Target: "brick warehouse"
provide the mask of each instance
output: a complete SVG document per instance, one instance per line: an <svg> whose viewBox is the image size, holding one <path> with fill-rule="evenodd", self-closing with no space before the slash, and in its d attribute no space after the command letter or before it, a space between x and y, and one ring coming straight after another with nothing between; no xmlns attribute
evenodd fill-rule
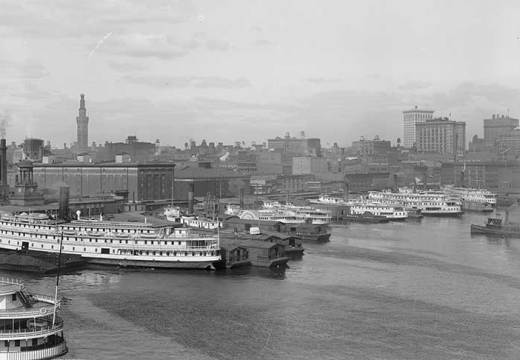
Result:
<svg viewBox="0 0 520 360"><path fill-rule="evenodd" d="M171 199L175 164L171 163L99 163L93 164L81 163L40 164L34 163L34 179L42 189L53 189L58 188L60 184L67 184L70 188L71 196L86 196L105 193L126 192L129 200L143 201Z"/></svg>

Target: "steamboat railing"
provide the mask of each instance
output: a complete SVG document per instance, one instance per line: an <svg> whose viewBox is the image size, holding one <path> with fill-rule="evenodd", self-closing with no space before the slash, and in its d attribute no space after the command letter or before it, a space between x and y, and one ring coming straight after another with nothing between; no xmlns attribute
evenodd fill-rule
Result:
<svg viewBox="0 0 520 360"><path fill-rule="evenodd" d="M38 324L33 328L14 330L6 330L0 329L0 340L10 340L32 338L50 335L59 331L63 330L63 320L58 319L53 327L51 322L49 322L44 325ZM31 326L30 320L28 320Z"/></svg>

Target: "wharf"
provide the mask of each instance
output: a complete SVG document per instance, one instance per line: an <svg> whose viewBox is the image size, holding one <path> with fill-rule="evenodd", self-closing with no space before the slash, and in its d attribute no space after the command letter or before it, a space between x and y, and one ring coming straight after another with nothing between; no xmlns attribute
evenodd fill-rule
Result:
<svg viewBox="0 0 520 360"><path fill-rule="evenodd" d="M270 242L266 241L235 238L230 234L231 236L222 235L220 241L222 261L214 265L218 268L230 268L247 265L267 268L285 266L289 259L285 254L284 246L275 242Z"/></svg>

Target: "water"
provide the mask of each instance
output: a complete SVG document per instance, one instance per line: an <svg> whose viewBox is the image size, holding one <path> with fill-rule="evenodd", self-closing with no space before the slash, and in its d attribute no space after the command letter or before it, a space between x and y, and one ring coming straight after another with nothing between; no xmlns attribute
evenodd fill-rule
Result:
<svg viewBox="0 0 520 360"><path fill-rule="evenodd" d="M520 241L469 236L469 223L484 223L486 215L466 214L462 219L426 218L421 222L394 223L373 225L357 224L334 228L330 244L306 244L306 254L302 261L293 261L283 276L264 270L243 270L227 274L188 271L129 271L106 268L86 270L62 276L61 294L67 298L63 313L70 352L65 358L100 359L146 358L151 359L518 359L520 355ZM54 278L36 278L22 275L30 289L53 293Z"/></svg>

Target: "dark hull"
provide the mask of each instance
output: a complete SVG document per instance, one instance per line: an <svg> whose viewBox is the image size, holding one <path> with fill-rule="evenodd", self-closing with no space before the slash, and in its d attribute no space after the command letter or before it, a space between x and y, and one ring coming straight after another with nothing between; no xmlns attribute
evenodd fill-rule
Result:
<svg viewBox="0 0 520 360"><path fill-rule="evenodd" d="M461 217L463 214L463 212L455 213L447 213L443 212L435 213L428 213L422 212L422 215L426 217Z"/></svg>
<svg viewBox="0 0 520 360"><path fill-rule="evenodd" d="M300 239L304 242L328 242L330 239L331 233L311 234L313 233L307 234L301 234L303 233L293 234L289 233L290 235L294 235L296 237Z"/></svg>
<svg viewBox="0 0 520 360"><path fill-rule="evenodd" d="M153 268L176 269L192 269L213 270L213 261L179 262L181 261L175 262L174 261L168 262L149 261L139 260L120 260L97 258L90 258L87 260L89 264L104 265L124 267L141 268Z"/></svg>
<svg viewBox="0 0 520 360"><path fill-rule="evenodd" d="M4 270L13 271L30 272L35 273L46 274L55 273L57 270L57 262L58 254L36 251L23 251L4 249L0 249L0 269ZM65 271L83 267L87 263L80 256L74 255L62 254L60 270Z"/></svg>
<svg viewBox="0 0 520 360"><path fill-rule="evenodd" d="M359 216L345 216L344 215L343 220L347 222L366 223L372 224L377 223L387 223L391 220L383 216L379 217L380 216L367 216L361 215Z"/></svg>
<svg viewBox="0 0 520 360"><path fill-rule="evenodd" d="M471 227L471 234L481 234L493 236L508 237L520 238L520 231L516 231L512 230L510 231L506 229L476 225L472 224Z"/></svg>

